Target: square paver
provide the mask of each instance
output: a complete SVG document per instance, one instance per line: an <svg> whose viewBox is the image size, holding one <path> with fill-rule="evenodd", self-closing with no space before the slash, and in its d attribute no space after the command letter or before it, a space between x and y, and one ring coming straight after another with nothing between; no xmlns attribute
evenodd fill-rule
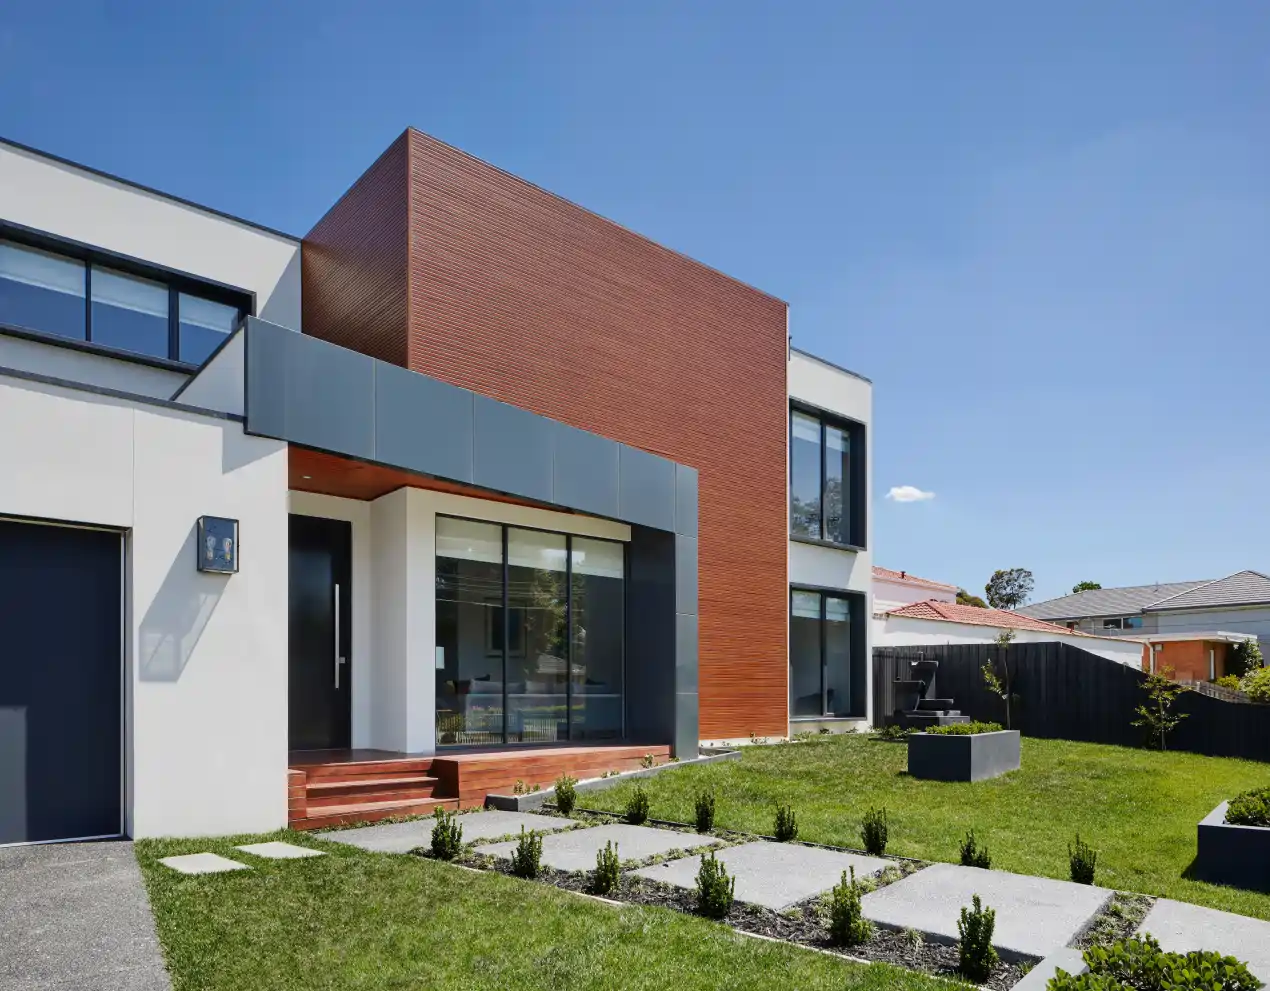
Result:
<svg viewBox="0 0 1270 991"><path fill-rule="evenodd" d="M424 819L315 834L321 839L353 846L372 852L405 853L423 847L430 847L434 817ZM551 832L570 828L575 823L567 819L510 811L484 810L460 815L457 822L462 826L462 838L465 843L518 833L522 825L528 831Z"/></svg>
<svg viewBox="0 0 1270 991"><path fill-rule="evenodd" d="M183 874L194 875L215 873L249 869L246 865L213 853L199 853L195 854L175 856L160 859L160 863Z"/></svg>
<svg viewBox="0 0 1270 991"><path fill-rule="evenodd" d="M978 894L984 906L996 910L994 943L998 949L1042 958L1067 945L1103 907L1112 894L1106 889L1064 881L947 864L934 864L862 898L863 913L868 919L893 928L912 928L942 941L955 942L958 938L957 925L961 908L971 904L973 895Z"/></svg>
<svg viewBox="0 0 1270 991"><path fill-rule="evenodd" d="M1165 899L1158 899L1138 929L1138 934L1149 933L1157 939L1163 950L1184 953L1199 950L1209 950L1232 956L1246 963L1255 976L1264 982L1270 983L1270 922L1245 917L1226 912Z"/></svg>
<svg viewBox="0 0 1270 991"><path fill-rule="evenodd" d="M288 843L276 841L256 844L250 844L236 847L236 849L257 856L268 859L299 859L324 856L324 852Z"/></svg>
<svg viewBox="0 0 1270 991"><path fill-rule="evenodd" d="M644 826L615 823L555 834L543 838L542 864L564 871L592 870L596 864L597 853L611 841L616 845L620 859L625 862L636 861L681 850L720 843L716 838ZM475 852L510 860L518 842L513 841L478 847Z"/></svg>
<svg viewBox="0 0 1270 991"><path fill-rule="evenodd" d="M855 854L795 844L757 841L719 851L716 855L736 881L735 897L741 901L779 910L831 889L838 883L843 872L853 867L858 878L878 873L889 864L886 860ZM689 889L694 888L701 859L699 855L634 871L635 875Z"/></svg>

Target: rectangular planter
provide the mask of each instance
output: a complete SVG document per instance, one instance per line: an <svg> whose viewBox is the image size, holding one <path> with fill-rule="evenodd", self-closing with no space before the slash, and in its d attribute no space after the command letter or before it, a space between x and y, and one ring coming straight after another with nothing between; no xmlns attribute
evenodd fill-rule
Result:
<svg viewBox="0 0 1270 991"><path fill-rule="evenodd" d="M908 746L908 772L915 778L956 782L973 782L995 777L1020 768L1020 731L1002 731L962 736L920 733L910 736Z"/></svg>
<svg viewBox="0 0 1270 991"><path fill-rule="evenodd" d="M1224 801L1198 824L1197 855L1193 870L1196 877L1206 881L1254 891L1270 892L1270 827L1231 825L1224 822L1228 804Z"/></svg>

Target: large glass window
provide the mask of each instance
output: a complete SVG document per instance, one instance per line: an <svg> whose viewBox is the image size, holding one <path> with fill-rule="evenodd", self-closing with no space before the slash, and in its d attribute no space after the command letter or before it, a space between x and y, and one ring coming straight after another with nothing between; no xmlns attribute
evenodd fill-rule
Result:
<svg viewBox="0 0 1270 991"><path fill-rule="evenodd" d="M819 716L824 714L821 684L822 646L821 597L818 593L796 591L791 594L790 645L790 716Z"/></svg>
<svg viewBox="0 0 1270 991"><path fill-rule="evenodd" d="M0 241L0 324L49 333L80 340L86 337L86 306L85 302L86 270L84 263L9 242Z"/></svg>
<svg viewBox="0 0 1270 991"><path fill-rule="evenodd" d="M795 411L792 415L791 438L791 482L790 489L791 505L790 516L792 533L819 539L821 535L821 450L820 443L821 425L819 420Z"/></svg>
<svg viewBox="0 0 1270 991"><path fill-rule="evenodd" d="M853 716L864 712L863 683L859 666L863 659L854 657L850 601L844 597L810 591L792 590L790 604L790 717Z"/></svg>
<svg viewBox="0 0 1270 991"><path fill-rule="evenodd" d="M179 340L178 344L179 360L193 364L201 364L235 328L240 318L238 308L184 293L179 293Z"/></svg>
<svg viewBox="0 0 1270 991"><path fill-rule="evenodd" d="M91 332L93 342L157 357L166 357L169 352L169 291L163 284L95 267L91 279Z"/></svg>
<svg viewBox="0 0 1270 991"><path fill-rule="evenodd" d="M853 434L863 434L861 427L826 420L794 409L791 413L790 438L790 528L792 534L836 543L862 546L864 541L863 523L858 520L852 497L856 484L863 481L853 470L853 465L864 465L859 456L853 461Z"/></svg>
<svg viewBox="0 0 1270 991"><path fill-rule="evenodd" d="M437 743L442 746L512 743L548 743L588 739L621 739L623 731L624 547L618 543L438 516L436 578L436 655Z"/></svg>

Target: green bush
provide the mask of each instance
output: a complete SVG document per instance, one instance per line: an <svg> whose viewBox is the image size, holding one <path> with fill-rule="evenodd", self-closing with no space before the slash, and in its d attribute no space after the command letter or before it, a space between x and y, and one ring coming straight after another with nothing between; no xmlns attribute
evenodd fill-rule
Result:
<svg viewBox="0 0 1270 991"><path fill-rule="evenodd" d="M565 815L571 814L576 805L576 779L566 775L561 775L556 781L554 785L555 803L558 810Z"/></svg>
<svg viewBox="0 0 1270 991"><path fill-rule="evenodd" d="M715 820L716 802L715 794L711 791L701 791L696 795L695 804L695 820L697 832L708 833L713 829Z"/></svg>
<svg viewBox="0 0 1270 991"><path fill-rule="evenodd" d="M640 825L646 822L649 814L650 802L648 795L642 786L637 786L627 802L624 815L626 822L635 825Z"/></svg>
<svg viewBox="0 0 1270 991"><path fill-rule="evenodd" d="M903 727L898 724L888 724L881 729L877 734L879 739L891 741L901 741L905 740L913 733L912 729Z"/></svg>
<svg viewBox="0 0 1270 991"><path fill-rule="evenodd" d="M1238 795L1229 802L1225 820L1228 824L1252 826L1270 827L1270 787L1250 790Z"/></svg>
<svg viewBox="0 0 1270 991"><path fill-rule="evenodd" d="M977 867L984 869L991 869L991 860L988 848L978 844L974 830L970 829L960 846L960 861L963 866Z"/></svg>
<svg viewBox="0 0 1270 991"><path fill-rule="evenodd" d="M597 851L597 859L596 866L592 879L592 893L603 895L608 893L617 887L620 877L620 861L617 847L612 841L608 841L604 849Z"/></svg>
<svg viewBox="0 0 1270 991"><path fill-rule="evenodd" d="M518 877L531 879L537 877L541 870L542 837L537 831L526 832L522 825L517 846L512 857L512 873Z"/></svg>
<svg viewBox="0 0 1270 991"><path fill-rule="evenodd" d="M1245 675L1240 682L1240 688L1252 701L1260 703L1270 703L1270 667L1261 667Z"/></svg>
<svg viewBox="0 0 1270 991"><path fill-rule="evenodd" d="M785 842L794 840L798 834L796 815L791 806L784 805L778 807L776 811L773 834L778 841Z"/></svg>
<svg viewBox="0 0 1270 991"><path fill-rule="evenodd" d="M834 944L840 946L854 946L866 942L872 935L872 924L863 917L861 902L862 891L856 880L853 866L848 880L848 872L843 872L839 883L832 889L829 913L829 935Z"/></svg>
<svg viewBox="0 0 1270 991"><path fill-rule="evenodd" d="M1230 672L1237 677L1241 677L1260 669L1264 662L1262 653L1256 640L1232 645L1226 666Z"/></svg>
<svg viewBox="0 0 1270 991"><path fill-rule="evenodd" d="M458 824L456 813L437 808L431 836L431 850L434 857L444 860L453 860L462 851L462 826Z"/></svg>
<svg viewBox="0 0 1270 991"><path fill-rule="evenodd" d="M925 732L936 735L971 735L1001 731L1003 727L998 723L992 722L971 721L964 723L956 723L926 728Z"/></svg>
<svg viewBox="0 0 1270 991"><path fill-rule="evenodd" d="M1077 832L1074 845L1069 845L1069 860L1071 880L1077 883L1093 885L1096 871L1097 852L1081 840Z"/></svg>
<svg viewBox="0 0 1270 991"><path fill-rule="evenodd" d="M1089 970L1085 974L1074 976L1060 969L1048 985L1049 991L1255 991L1263 985L1237 959L1210 951L1196 951L1185 954L1163 952L1155 939L1148 935L1142 938L1131 938L1106 946L1096 946L1084 952L1083 959Z"/></svg>
<svg viewBox="0 0 1270 991"><path fill-rule="evenodd" d="M1234 674L1228 674L1214 680L1213 684L1219 687L1234 691L1240 691L1240 677Z"/></svg>
<svg viewBox="0 0 1270 991"><path fill-rule="evenodd" d="M878 856L884 854L888 841L888 819L885 807L879 809L870 807L866 812L862 820L860 834L864 848L868 853Z"/></svg>
<svg viewBox="0 0 1270 991"><path fill-rule="evenodd" d="M998 961L998 955L992 944L995 922L995 912L990 908L983 908L979 895L973 895L973 908L965 907L961 909L958 925L959 940L959 968L962 974L973 982L981 984L987 981Z"/></svg>
<svg viewBox="0 0 1270 991"><path fill-rule="evenodd" d="M734 897L735 879L729 876L723 864L719 862L712 851L702 857L696 880L696 899L698 912L708 918L721 919L726 917L732 906Z"/></svg>

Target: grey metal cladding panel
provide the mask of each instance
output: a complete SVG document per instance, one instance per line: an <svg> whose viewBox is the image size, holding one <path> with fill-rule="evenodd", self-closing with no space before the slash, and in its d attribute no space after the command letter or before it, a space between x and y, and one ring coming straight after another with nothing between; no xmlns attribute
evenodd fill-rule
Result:
<svg viewBox="0 0 1270 991"><path fill-rule="evenodd" d="M559 423L553 423L554 447L554 496L552 500L555 504L597 515L616 518L619 513L619 445L615 441Z"/></svg>
<svg viewBox="0 0 1270 991"><path fill-rule="evenodd" d="M375 461L460 482L473 481L473 394L466 390L384 362L375 361Z"/></svg>
<svg viewBox="0 0 1270 991"><path fill-rule="evenodd" d="M697 755L700 740L699 727L699 696L695 693L677 693L675 697L675 722L673 748L673 755L685 759Z"/></svg>
<svg viewBox="0 0 1270 991"><path fill-rule="evenodd" d="M644 451L620 444L619 517L626 521L673 532L675 528L675 506L676 502L675 463Z"/></svg>
<svg viewBox="0 0 1270 991"><path fill-rule="evenodd" d="M699 691L698 658L699 634L699 621L696 615L680 614L676 616L675 689L677 693L694 692Z"/></svg>
<svg viewBox="0 0 1270 991"><path fill-rule="evenodd" d="M285 438L286 420L285 392L278 384L287 371L287 342L280 328L249 317L247 321L245 403L246 429L253 434L277 438Z"/></svg>
<svg viewBox="0 0 1270 991"><path fill-rule="evenodd" d="M479 395L474 395L474 466L472 482L476 485L545 502L553 502L553 421L529 412Z"/></svg>
<svg viewBox="0 0 1270 991"><path fill-rule="evenodd" d="M697 615L698 610L698 542L696 538L677 534L675 541L675 575L676 613Z"/></svg>
<svg viewBox="0 0 1270 991"><path fill-rule="evenodd" d="M696 537L698 532L698 473L696 469L676 463L675 468L676 494L675 531L680 534Z"/></svg>

